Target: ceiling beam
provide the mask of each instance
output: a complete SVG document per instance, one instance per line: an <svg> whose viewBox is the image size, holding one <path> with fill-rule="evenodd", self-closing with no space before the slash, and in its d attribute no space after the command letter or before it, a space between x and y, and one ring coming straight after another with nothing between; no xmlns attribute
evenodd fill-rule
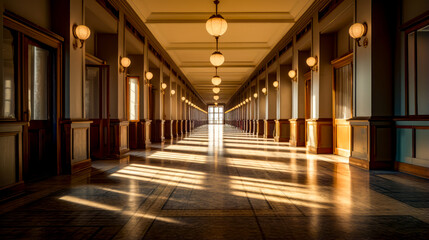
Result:
<svg viewBox="0 0 429 240"><path fill-rule="evenodd" d="M268 44L267 42L222 42L222 48L223 50L227 49L238 50L270 50L271 48ZM164 49L169 50L213 50L214 48L214 43L212 42L188 42L184 43L171 43Z"/></svg>
<svg viewBox="0 0 429 240"><path fill-rule="evenodd" d="M228 23L294 23L294 17L288 12L221 12L222 16L226 19ZM170 24L193 23L205 23L209 17L214 14L211 12L152 12L146 20L145 24Z"/></svg>

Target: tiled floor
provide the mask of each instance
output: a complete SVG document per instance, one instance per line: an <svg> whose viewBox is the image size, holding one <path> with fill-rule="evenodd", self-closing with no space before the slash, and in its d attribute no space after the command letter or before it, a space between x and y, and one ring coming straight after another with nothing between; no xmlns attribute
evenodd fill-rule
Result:
<svg viewBox="0 0 429 240"><path fill-rule="evenodd" d="M0 239L428 239L429 231L429 181L396 172L370 172L349 166L346 159L337 156L305 154L305 148L294 148L285 143L279 143L254 137L228 126L203 126L187 137L170 143L153 145L150 150L130 152L131 164L120 164L114 160L94 161L92 170L72 177L60 176L26 186L28 194L0 204Z"/></svg>

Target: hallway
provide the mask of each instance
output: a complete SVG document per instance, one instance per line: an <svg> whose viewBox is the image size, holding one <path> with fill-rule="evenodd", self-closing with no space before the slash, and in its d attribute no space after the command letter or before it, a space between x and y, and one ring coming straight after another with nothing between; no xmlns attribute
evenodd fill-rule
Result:
<svg viewBox="0 0 429 240"><path fill-rule="evenodd" d="M129 152L130 164L110 160L93 161L92 170L73 176L57 176L35 184L29 184L26 195L18 197L0 205L0 239L6 239L174 239L382 239L424 239L429 233L429 193L427 180L396 172L371 172L347 165L344 158L331 155L307 155L304 148L289 147L287 143L278 143L248 135L228 125L207 125L198 128L190 135L170 144L154 144L149 150Z"/></svg>

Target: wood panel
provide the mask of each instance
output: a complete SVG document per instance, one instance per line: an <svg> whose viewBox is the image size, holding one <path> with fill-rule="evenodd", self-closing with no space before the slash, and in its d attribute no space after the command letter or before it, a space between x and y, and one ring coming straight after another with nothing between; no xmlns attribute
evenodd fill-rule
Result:
<svg viewBox="0 0 429 240"><path fill-rule="evenodd" d="M62 123L62 131L63 141L62 150L63 160L62 162L63 168L66 173L74 173L88 168L91 166L90 147L90 135L91 121L66 121Z"/></svg>
<svg viewBox="0 0 429 240"><path fill-rule="evenodd" d="M349 157L350 155L351 135L350 130L351 132L350 123L345 120L335 119L334 130L334 136L333 140L334 150L334 154L336 154L342 156Z"/></svg>
<svg viewBox="0 0 429 240"><path fill-rule="evenodd" d="M351 164L368 169L383 169L388 170L394 168L393 149L393 123L388 119L379 118L381 119L369 119L365 120L355 119L350 120L351 130L351 155L349 158Z"/></svg>
<svg viewBox="0 0 429 240"><path fill-rule="evenodd" d="M129 125L129 141L130 149L137 149L138 147L138 126L140 122L130 122Z"/></svg>
<svg viewBox="0 0 429 240"><path fill-rule="evenodd" d="M162 120L153 120L151 124L151 142L154 143L158 143L162 142L162 129L163 125L162 124ZM183 127L185 127L184 125Z"/></svg>
<svg viewBox="0 0 429 240"><path fill-rule="evenodd" d="M142 149L146 148L146 135L145 130L146 132L145 124L144 120L141 120L137 125L137 148ZM130 130L131 132L131 129Z"/></svg>
<svg viewBox="0 0 429 240"><path fill-rule="evenodd" d="M332 119L306 119L307 133L307 139L306 146L308 151L314 153L319 154L324 153L322 154L327 154L332 153Z"/></svg>
<svg viewBox="0 0 429 240"><path fill-rule="evenodd" d="M6 191L2 191L14 187L23 184L22 171L22 144L23 126L20 124L12 124L4 124L0 125L0 150L1 154L0 163L0 199L8 195Z"/></svg>
<svg viewBox="0 0 429 240"><path fill-rule="evenodd" d="M301 118L302 119L291 119L289 120L290 124L290 138L289 142L291 146L305 146L305 120Z"/></svg>
<svg viewBox="0 0 429 240"><path fill-rule="evenodd" d="M171 139L172 125L172 121L170 120L165 120L164 123L164 139Z"/></svg>
<svg viewBox="0 0 429 240"><path fill-rule="evenodd" d="M116 119L111 119L110 129L110 138L112 139L111 144L111 157L117 158L121 158L123 154L129 151L129 122L127 121L123 121Z"/></svg>

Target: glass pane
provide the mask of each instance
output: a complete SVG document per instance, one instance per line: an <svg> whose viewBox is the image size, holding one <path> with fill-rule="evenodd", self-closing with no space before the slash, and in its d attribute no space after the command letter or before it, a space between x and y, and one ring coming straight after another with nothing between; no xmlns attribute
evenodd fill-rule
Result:
<svg viewBox="0 0 429 240"><path fill-rule="evenodd" d="M350 63L349 65L339 68L335 70L335 113L336 119L346 119L351 118L352 104L352 66Z"/></svg>
<svg viewBox="0 0 429 240"><path fill-rule="evenodd" d="M417 51L416 49L417 57L417 92L418 100L417 98L418 115L429 115L429 96L428 92L429 88L429 70L428 66L429 60L429 25L423 28L422 28L417 31Z"/></svg>
<svg viewBox="0 0 429 240"><path fill-rule="evenodd" d="M48 50L35 46L29 44L28 53L28 61L29 70L28 68L29 99L29 105L31 116L31 120L48 120L48 71L50 54Z"/></svg>
<svg viewBox="0 0 429 240"><path fill-rule="evenodd" d="M408 35L408 104L409 114L411 115L415 115L415 63L415 33L413 32L409 34Z"/></svg>
<svg viewBox="0 0 429 240"><path fill-rule="evenodd" d="M98 67L86 67L85 93L85 118L93 119L97 119L100 117L99 114L99 87L100 68Z"/></svg>
<svg viewBox="0 0 429 240"><path fill-rule="evenodd" d="M129 110L130 116L130 120L138 120L138 100L139 102L138 95L138 78L129 78L129 105L130 109Z"/></svg>
<svg viewBox="0 0 429 240"><path fill-rule="evenodd" d="M3 28L3 66L4 70L3 74L3 78L0 82L0 119L15 119L15 56L15 48L16 38L14 33L10 30L6 28Z"/></svg>

